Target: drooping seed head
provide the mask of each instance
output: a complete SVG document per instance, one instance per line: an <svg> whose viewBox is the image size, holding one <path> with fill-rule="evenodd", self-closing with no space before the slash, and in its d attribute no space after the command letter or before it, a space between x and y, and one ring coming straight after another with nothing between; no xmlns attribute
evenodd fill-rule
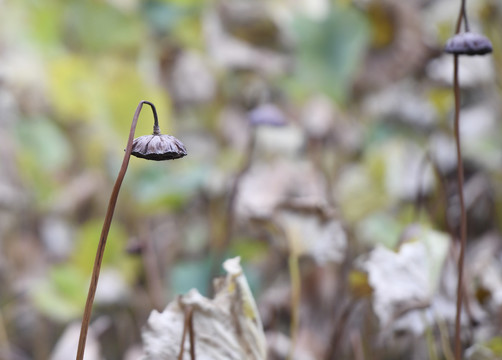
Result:
<svg viewBox="0 0 502 360"><path fill-rule="evenodd" d="M136 138L133 142L131 154L137 157L155 161L170 160L181 158L187 155L186 149L183 143L172 135L162 135L157 127L152 135L147 135Z"/></svg>
<svg viewBox="0 0 502 360"><path fill-rule="evenodd" d="M445 52L456 55L484 55L488 53L491 53L493 49L490 40L486 37L480 34L469 32L463 32L455 35L448 40L445 46Z"/></svg>

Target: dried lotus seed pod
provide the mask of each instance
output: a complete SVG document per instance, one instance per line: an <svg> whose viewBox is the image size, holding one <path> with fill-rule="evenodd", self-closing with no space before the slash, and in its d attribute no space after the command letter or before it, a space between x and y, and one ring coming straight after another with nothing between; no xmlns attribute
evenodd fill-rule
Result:
<svg viewBox="0 0 502 360"><path fill-rule="evenodd" d="M151 135L147 135L136 138L133 142L131 154L137 157L156 161L169 160L181 158L187 155L186 149L183 143L172 135L162 135L158 127L154 125L154 133Z"/></svg>

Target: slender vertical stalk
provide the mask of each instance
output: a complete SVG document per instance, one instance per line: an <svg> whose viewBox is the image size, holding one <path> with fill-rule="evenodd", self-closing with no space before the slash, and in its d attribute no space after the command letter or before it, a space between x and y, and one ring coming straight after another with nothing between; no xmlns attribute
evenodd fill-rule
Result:
<svg viewBox="0 0 502 360"><path fill-rule="evenodd" d="M295 234L288 234L290 252L288 261L291 285L291 318L290 329L291 345L288 353L287 360L292 360L293 358L295 348L298 335L299 323L299 311L301 296L301 278L299 264L299 256L296 243L294 238Z"/></svg>
<svg viewBox="0 0 502 360"><path fill-rule="evenodd" d="M195 336L193 322L193 316L194 310L192 306L188 314L188 326L189 330L190 350L190 354L191 360L196 360L195 351Z"/></svg>
<svg viewBox="0 0 502 360"><path fill-rule="evenodd" d="M359 330L353 330L355 331L351 332L349 337L352 349L353 349L353 355L355 360L363 360L365 359L364 352L363 343L362 345L361 336Z"/></svg>
<svg viewBox="0 0 502 360"><path fill-rule="evenodd" d="M0 307L0 357L10 358L12 356L10 347L8 339L7 332L1 309Z"/></svg>
<svg viewBox="0 0 502 360"><path fill-rule="evenodd" d="M291 279L291 322L290 326L291 346L288 355L287 359L289 360L293 359L293 356L297 338L299 325L299 311L301 291L301 284L299 266L299 260L297 254L291 253L288 260L289 268Z"/></svg>
<svg viewBox="0 0 502 360"><path fill-rule="evenodd" d="M155 107L151 102L145 101L141 101L138 105L132 121L129 137L122 164L113 188L99 241L93 269L87 298L83 316L76 358L78 360L83 360L84 353L87 334L90 321L93 303L97 287L100 271L102 261L107 239L113 216L120 188L127 170L132 149L135 131L137 123L143 104L149 104L154 113L155 123L158 128L158 122Z"/></svg>
<svg viewBox="0 0 502 360"><path fill-rule="evenodd" d="M457 159L457 176L461 215L460 224L460 250L458 260L458 272L457 295L456 307L455 328L455 360L461 360L462 355L461 330L461 315L463 295L463 272L467 231L467 219L465 207L463 190L464 176L463 165L461 152L460 131L459 119L460 117L460 91L458 77L458 67L459 57L455 53L454 58L453 85L455 102L454 129L456 143ZM461 4L456 27L456 35L460 32L461 25L463 19L466 32L469 31L469 27L466 10L466 0L461 0Z"/></svg>
<svg viewBox="0 0 502 360"><path fill-rule="evenodd" d="M460 360L462 353L462 347L460 335L461 312L463 296L462 286L463 282L463 272L466 242L467 228L467 219L464 201L463 187L464 179L464 174L461 150L459 117L460 119L460 90L458 80L458 55L454 55L454 67L453 82L455 102L454 130L455 134L457 157L457 176L461 215L460 224L460 250L458 260L458 272L457 295L456 309L455 328L455 359Z"/></svg>
<svg viewBox="0 0 502 360"><path fill-rule="evenodd" d="M165 304L163 290L163 283L161 274L159 268L158 260L154 248L155 245L151 237L151 232L145 227L142 231L142 235L143 251L141 252L148 292L154 309L161 311Z"/></svg>
<svg viewBox="0 0 502 360"><path fill-rule="evenodd" d="M455 33L458 34L460 31L462 21L464 21L464 26L466 33L470 30L467 16L466 7L466 2L465 0L461 0L461 5L460 10L457 21Z"/></svg>
<svg viewBox="0 0 502 360"><path fill-rule="evenodd" d="M184 315L184 323L181 342L180 344L180 348L178 356L178 360L182 360L184 352L184 347L187 331L190 333L190 353L192 360L196 359L195 358L194 342L193 325L193 307L185 308Z"/></svg>
<svg viewBox="0 0 502 360"><path fill-rule="evenodd" d="M220 265L223 261L225 252L230 245L233 237L235 222L235 203L239 194L240 187L242 180L247 172L251 167L253 155L256 144L256 130L251 128L251 135L245 153L243 163L235 177L228 195L228 199L225 210L224 227L221 242L216 249L216 251L213 264L210 272L211 276L209 278L212 284L213 277L218 274L218 272Z"/></svg>

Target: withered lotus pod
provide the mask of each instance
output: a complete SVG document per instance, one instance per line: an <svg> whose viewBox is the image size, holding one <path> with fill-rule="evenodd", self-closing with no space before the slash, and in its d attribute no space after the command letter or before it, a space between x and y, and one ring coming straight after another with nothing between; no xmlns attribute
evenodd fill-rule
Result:
<svg viewBox="0 0 502 360"><path fill-rule="evenodd" d="M445 52L456 55L484 55L492 52L492 45L489 39L483 35L471 32L463 32L455 35L448 40L445 46Z"/></svg>
<svg viewBox="0 0 502 360"><path fill-rule="evenodd" d="M139 158L158 161L176 159L181 158L187 155L186 149L183 143L173 136L161 134L158 126L154 126L154 131L152 135L147 135L136 138L133 142L131 154Z"/></svg>

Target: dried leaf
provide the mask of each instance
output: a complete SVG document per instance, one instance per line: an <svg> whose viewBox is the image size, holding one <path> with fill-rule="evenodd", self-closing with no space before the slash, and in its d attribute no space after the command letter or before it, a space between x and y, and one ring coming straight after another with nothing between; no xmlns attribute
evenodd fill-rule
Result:
<svg viewBox="0 0 502 360"><path fill-rule="evenodd" d="M254 299L240 265L240 257L226 260L223 265L227 273L226 278L220 281L220 285L214 299L205 298L195 289L180 297L176 301L172 301L161 314L155 310L151 313L143 333L144 350L145 354L144 360L151 360L174 359L178 356L183 329L185 309L193 308L193 327L195 335L195 351L197 360L240 360L244 359L255 360L261 360L266 358L266 349L265 336ZM185 352L183 359L189 359L189 340L184 343Z"/></svg>
<svg viewBox="0 0 502 360"><path fill-rule="evenodd" d="M449 237L442 233L424 228L414 228L413 235L407 237L406 242L402 244L398 253L378 245L370 254L363 267L368 272L369 282L374 291L373 308L382 325L388 325L402 314L405 309L412 309L416 307L429 304L438 287L440 272L446 257L449 246Z"/></svg>

